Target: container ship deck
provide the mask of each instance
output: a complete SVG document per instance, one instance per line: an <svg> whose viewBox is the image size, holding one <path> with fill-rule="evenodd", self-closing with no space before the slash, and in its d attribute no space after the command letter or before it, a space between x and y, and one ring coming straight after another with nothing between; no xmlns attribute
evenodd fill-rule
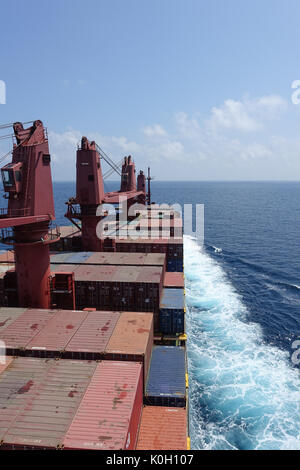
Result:
<svg viewBox="0 0 300 470"><path fill-rule="evenodd" d="M51 161L46 130L40 120L25 130L20 122L14 124L15 145L12 151L12 161L1 169L8 206L0 215L1 241L10 247L0 253L0 346L5 347L6 356L0 356L0 450L22 449L99 450L189 450L188 376L186 348L182 215L171 208L157 205L151 202L150 170L147 179L142 170L136 177L135 164L130 156L123 159L121 169L94 143L83 137L77 151L76 196L66 201L68 225L53 229L54 211L51 174ZM104 162L121 177L120 191L104 193L102 166ZM105 204L115 208L112 215Z"/></svg>

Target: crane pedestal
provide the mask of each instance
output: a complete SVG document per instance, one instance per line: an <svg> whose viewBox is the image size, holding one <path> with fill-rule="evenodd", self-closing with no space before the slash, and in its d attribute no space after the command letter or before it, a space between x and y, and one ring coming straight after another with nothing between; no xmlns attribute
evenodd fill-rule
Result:
<svg viewBox="0 0 300 470"><path fill-rule="evenodd" d="M100 220L100 216L82 216L81 220L82 222L82 243L84 251L90 251L97 252L102 251L102 241L98 238L96 229L98 224Z"/></svg>
<svg viewBox="0 0 300 470"><path fill-rule="evenodd" d="M48 222L22 226L14 229L14 239L15 259L20 307L44 308L46 309L50 308L51 301L50 296L51 295L49 282L50 272L50 265L49 244L58 240L58 236L53 236L48 233Z"/></svg>

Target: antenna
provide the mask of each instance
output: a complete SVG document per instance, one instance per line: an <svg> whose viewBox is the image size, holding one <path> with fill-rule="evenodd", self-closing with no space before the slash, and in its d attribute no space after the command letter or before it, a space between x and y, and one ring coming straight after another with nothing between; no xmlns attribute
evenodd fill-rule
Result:
<svg viewBox="0 0 300 470"><path fill-rule="evenodd" d="M151 203L151 187L150 183L153 179L150 174L150 167L148 167L148 175L147 179L148 183L148 190L146 200L147 200L147 204L150 205Z"/></svg>

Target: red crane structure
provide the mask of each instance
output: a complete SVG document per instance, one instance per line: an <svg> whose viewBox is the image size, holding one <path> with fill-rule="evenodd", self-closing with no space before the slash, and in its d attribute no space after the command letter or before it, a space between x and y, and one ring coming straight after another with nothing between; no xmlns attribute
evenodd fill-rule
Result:
<svg viewBox="0 0 300 470"><path fill-rule="evenodd" d="M136 203L145 204L146 198L146 180L142 170L138 176L138 185L136 182L136 174L135 165L130 156L124 158L121 173L118 167L94 141L90 142L84 136L81 141L81 146L77 149L76 198L70 198L67 203L68 207L66 217L82 231L82 246L85 251L104 251L105 239L99 239L96 232L97 224L105 215L97 215L97 208L103 204L109 204L118 205L126 202L128 211L129 207ZM101 160L106 161L114 171L116 171L121 177L121 186L119 191L105 193L101 165ZM76 219L81 221L81 227L77 224Z"/></svg>
<svg viewBox="0 0 300 470"><path fill-rule="evenodd" d="M36 120L31 127L24 129L22 123L18 122L13 124L14 133L16 141L12 153L12 162L5 165L1 170L5 198L9 200L7 209L1 209L0 220L0 228L2 232L1 242L14 245L15 259L19 298L19 305L24 307L41 308L50 308L50 267L49 244L58 240L59 233L50 231L50 224L55 218L49 148L48 143L47 132L40 120ZM9 226L12 230L8 231Z"/></svg>

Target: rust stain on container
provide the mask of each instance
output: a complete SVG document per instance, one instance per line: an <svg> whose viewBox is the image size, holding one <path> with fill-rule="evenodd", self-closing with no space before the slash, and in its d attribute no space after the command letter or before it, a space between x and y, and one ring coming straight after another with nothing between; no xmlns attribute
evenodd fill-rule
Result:
<svg viewBox="0 0 300 470"><path fill-rule="evenodd" d="M48 322L44 327L26 346L26 355L37 357L48 357L59 356L60 352L65 349L65 348L80 326L87 316L89 312L77 311L72 311L62 310L57 312Z"/></svg>
<svg viewBox="0 0 300 470"><path fill-rule="evenodd" d="M33 386L28 393L19 393L19 391L23 389L29 381L35 382L35 380L43 380L46 369L51 365L49 363L39 362L39 360L24 358L18 358L13 360L0 376L0 440L5 441L5 435L16 420L18 415L22 413L29 399L33 392Z"/></svg>
<svg viewBox="0 0 300 470"><path fill-rule="evenodd" d="M185 408L173 408L150 406L145 406L143 409L142 416L137 445L136 450L187 450L187 412Z"/></svg>
<svg viewBox="0 0 300 470"><path fill-rule="evenodd" d="M0 333L0 340L5 342L7 354L14 355L20 354L20 351L25 349L28 343L38 334L51 318L55 315L55 311L34 309L28 309L23 313L12 323Z"/></svg>
<svg viewBox="0 0 300 470"><path fill-rule="evenodd" d="M75 281L104 281L112 283L115 282L145 282L139 279L145 278L147 282L160 283L160 278L162 274L162 268L150 266L124 266L102 265L57 265L56 271L73 271L75 274Z"/></svg>
<svg viewBox="0 0 300 470"><path fill-rule="evenodd" d="M111 281L113 276L119 267L114 266L80 265L75 269L75 281Z"/></svg>
<svg viewBox="0 0 300 470"><path fill-rule="evenodd" d="M55 449L61 442L77 410L97 366L96 362L56 360L52 359L18 358L12 362L9 368L0 375L0 438L3 442L3 449Z"/></svg>
<svg viewBox="0 0 300 470"><path fill-rule="evenodd" d="M116 324L120 316L120 312L93 311L94 312L86 312L87 314L86 318L77 330L65 348L64 357L80 359L100 359L109 341Z"/></svg>
<svg viewBox="0 0 300 470"><path fill-rule="evenodd" d="M142 365L139 363L104 361L98 365L76 414L63 440L63 444L65 449L131 450L136 448L137 435L141 414L143 396L142 391Z"/></svg>

